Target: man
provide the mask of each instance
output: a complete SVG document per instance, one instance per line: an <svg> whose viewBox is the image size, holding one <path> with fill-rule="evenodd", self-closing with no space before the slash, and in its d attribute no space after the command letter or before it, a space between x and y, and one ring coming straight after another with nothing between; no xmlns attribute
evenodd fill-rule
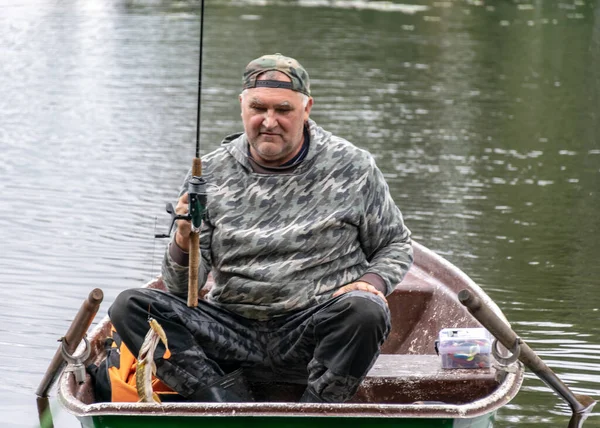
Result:
<svg viewBox="0 0 600 428"><path fill-rule="evenodd" d="M343 402L351 398L377 357L390 328L390 316L385 297L399 283L413 262L410 234L371 155L323 129L308 118L313 104L307 71L294 59L277 54L264 56L247 64L240 101L244 133L226 137L221 147L203 158L203 177L219 189L208 195L206 218L200 236L201 257L199 283L204 284L210 271L215 285L195 309L186 307L190 223L180 220L163 262L163 279L170 293L138 288L121 292L110 310L111 320L127 346L136 354L148 329L147 318L150 314L165 328L172 356L162 359L163 349L156 350L157 376L166 384L190 401L250 401L244 377L302 383L307 385L300 402ZM187 175L176 210L179 214L187 212Z"/></svg>

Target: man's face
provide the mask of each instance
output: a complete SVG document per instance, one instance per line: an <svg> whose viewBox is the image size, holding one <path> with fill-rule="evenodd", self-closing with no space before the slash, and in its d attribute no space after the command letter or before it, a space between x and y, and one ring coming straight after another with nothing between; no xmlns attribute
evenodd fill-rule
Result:
<svg viewBox="0 0 600 428"><path fill-rule="evenodd" d="M292 159L302 148L304 123L308 120L313 101L311 97L304 108L302 94L289 89L260 87L248 89L240 99L244 129L249 141L251 154L256 161L266 166L279 166ZM274 77L273 73L268 74L270 80L291 81L284 73L276 72ZM263 80L267 77L260 76L258 80Z"/></svg>

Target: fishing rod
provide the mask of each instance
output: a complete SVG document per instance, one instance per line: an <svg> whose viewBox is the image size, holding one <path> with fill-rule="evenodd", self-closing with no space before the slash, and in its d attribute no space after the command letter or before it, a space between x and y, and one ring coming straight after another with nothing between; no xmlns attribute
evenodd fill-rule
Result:
<svg viewBox="0 0 600 428"><path fill-rule="evenodd" d="M206 207L206 182L202 177L202 169L200 155L201 100L202 86L202 68L203 46L204 20L204 0L201 0L199 54L197 112L196 147L192 165L192 176L188 184L188 191L189 207L188 212L191 219L191 225L189 263L188 298L187 303L189 307L196 307L198 303L198 274L200 254L199 247L200 230L205 213Z"/></svg>
<svg viewBox="0 0 600 428"><path fill-rule="evenodd" d="M195 154L192 163L191 179L188 182L188 213L184 215L180 215L176 214L172 204L167 204L166 210L172 217L171 225L169 229L169 233L165 235L154 235L158 238L169 237L176 220L183 220L191 222L189 257L188 296L187 303L188 307L197 307L198 303L198 276L200 257L199 242L201 225L205 215L207 198L206 182L202 175L202 168L200 156L201 99L202 87L202 63L203 51L204 9L204 0L201 0L200 25L199 52L197 118Z"/></svg>

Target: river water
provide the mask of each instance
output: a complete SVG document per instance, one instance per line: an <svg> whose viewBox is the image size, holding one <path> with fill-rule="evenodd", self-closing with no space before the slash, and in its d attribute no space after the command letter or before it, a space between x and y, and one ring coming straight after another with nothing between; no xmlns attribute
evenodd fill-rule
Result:
<svg viewBox="0 0 600 428"><path fill-rule="evenodd" d="M315 105L311 116L322 126L373 152L416 240L438 252L465 271L492 296L520 334L575 392L600 397L600 73L600 0L517 1L420 1L409 4L327 0L274 2L266 0L206 1L201 145L203 154L217 147L222 136L241 129L237 98L244 64L261 54L279 52L298 58L311 74ZM165 242L152 239L155 232L164 232L168 222L163 203L172 201L193 155L196 116L199 20L198 2L149 0L3 0L0 5L0 228L3 243L0 261L0 413L4 426L36 426L34 392L68 324L92 287L101 287L106 295L100 316L122 289L139 286L158 273ZM497 414L497 427L567 426L568 408L530 373L517 397ZM76 427L78 422L53 403L57 426ZM585 426L600 426L598 409Z"/></svg>

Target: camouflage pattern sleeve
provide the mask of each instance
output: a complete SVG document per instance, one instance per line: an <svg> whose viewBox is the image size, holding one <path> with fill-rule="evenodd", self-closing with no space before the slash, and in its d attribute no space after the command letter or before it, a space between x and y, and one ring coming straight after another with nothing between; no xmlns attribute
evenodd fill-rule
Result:
<svg viewBox="0 0 600 428"><path fill-rule="evenodd" d="M406 274L413 262L413 253L410 230L404 225L402 214L390 195L388 186L381 172L375 164L374 158L370 157L370 172L365 181L361 192L365 197L364 215L359 226L359 238L361 246L367 257L369 264L366 274L371 273L377 274L384 280L386 289L384 294L389 295Z"/></svg>
<svg viewBox="0 0 600 428"><path fill-rule="evenodd" d="M176 245L173 239L164 254L161 271L163 281L171 293L181 297L187 296L188 272L189 270L187 265L184 266L177 263L175 261L170 253L170 249L172 245Z"/></svg>

